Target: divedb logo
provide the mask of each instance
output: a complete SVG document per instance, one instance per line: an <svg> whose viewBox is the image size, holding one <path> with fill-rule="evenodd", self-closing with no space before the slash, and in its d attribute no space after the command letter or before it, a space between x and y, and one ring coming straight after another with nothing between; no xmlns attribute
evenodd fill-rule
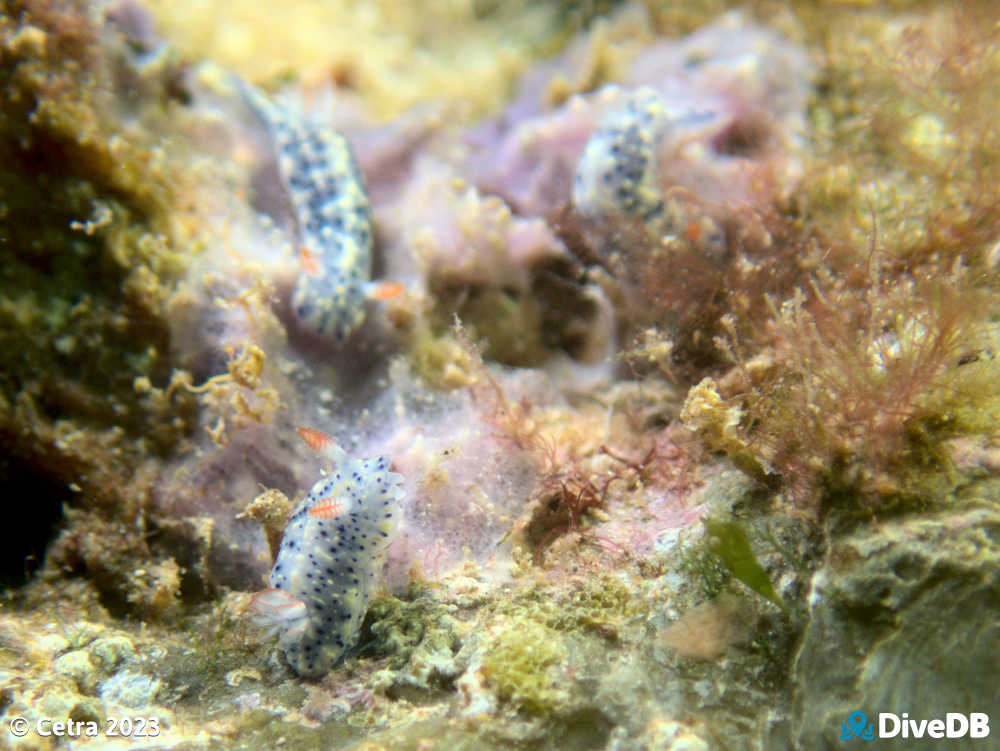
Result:
<svg viewBox="0 0 1000 751"><path fill-rule="evenodd" d="M860 738L867 741L874 740L875 736L874 731L874 723L869 723L864 712L858 711L853 711L850 714L846 723L841 723L841 736L842 740L849 740L853 738Z"/></svg>
<svg viewBox="0 0 1000 751"><path fill-rule="evenodd" d="M866 741L895 738L930 738L939 739L968 737L975 739L989 737L989 716L985 713L946 713L945 718L919 719L911 719L906 711L900 715L884 712L878 714L876 731L876 722L870 722L864 712L856 710L850 713L845 723L841 723L841 740L860 739Z"/></svg>

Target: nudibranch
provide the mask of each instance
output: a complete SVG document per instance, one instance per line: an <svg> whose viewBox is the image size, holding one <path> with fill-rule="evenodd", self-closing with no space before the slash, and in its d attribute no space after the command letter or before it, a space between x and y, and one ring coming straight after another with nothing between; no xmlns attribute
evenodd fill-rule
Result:
<svg viewBox="0 0 1000 751"><path fill-rule="evenodd" d="M588 141L577 165L573 190L573 202L579 212L598 215L620 212L638 217L644 222L653 221L663 212L663 203L657 181L657 145L672 118L657 92L647 87L643 87L629 95L622 107L608 114Z"/></svg>
<svg viewBox="0 0 1000 751"><path fill-rule="evenodd" d="M631 91L608 86L607 95L622 97L624 101L605 116L587 142L576 166L572 197L574 207L581 216L603 221L624 218L638 221L655 236L676 235L698 240L697 244L716 252L725 242L723 230L707 215L691 211L690 206L663 188L658 154L663 144L685 128L713 119L713 113L699 113L673 107L654 89L644 86Z"/></svg>
<svg viewBox="0 0 1000 751"><path fill-rule="evenodd" d="M346 140L334 130L273 102L245 82L240 88L249 105L266 124L272 140L282 185L294 215L295 233L302 270L296 281L291 297L291 308L306 328L342 342L364 321L367 299L385 299L401 292L399 284L371 282L372 224L370 207L362 177Z"/></svg>
<svg viewBox="0 0 1000 751"><path fill-rule="evenodd" d="M391 471L388 457L353 459L327 435L302 428L298 432L307 443L333 460L334 469L316 483L290 516L269 580L270 588L256 594L248 609L254 620L278 633L280 646L290 666L301 676L318 676L328 671L358 640L361 623L384 566L386 552L398 522L403 497L402 476Z"/></svg>

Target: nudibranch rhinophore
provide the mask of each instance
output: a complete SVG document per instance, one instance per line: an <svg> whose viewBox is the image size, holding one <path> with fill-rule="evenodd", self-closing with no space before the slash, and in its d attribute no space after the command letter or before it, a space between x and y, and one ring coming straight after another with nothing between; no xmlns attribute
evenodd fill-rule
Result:
<svg viewBox="0 0 1000 751"><path fill-rule="evenodd" d="M389 470L388 457L353 459L327 435L302 428L298 432L309 445L331 457L335 468L315 484L290 517L269 579L270 588L256 594L248 609L255 621L279 633L279 644L290 666L301 675L311 677L326 673L346 652L357 644L361 623L383 568L386 552L401 513L399 505L405 494L401 486L402 476Z"/></svg>

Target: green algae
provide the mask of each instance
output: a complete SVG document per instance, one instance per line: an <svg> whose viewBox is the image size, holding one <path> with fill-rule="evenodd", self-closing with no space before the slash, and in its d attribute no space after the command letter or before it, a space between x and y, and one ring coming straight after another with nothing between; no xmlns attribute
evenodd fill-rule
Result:
<svg viewBox="0 0 1000 751"><path fill-rule="evenodd" d="M39 176L26 183L0 184L0 195L7 209L8 235L15 248L29 251L9 258L0 285L0 349L7 354L2 363L5 375L0 387L3 399L10 405L28 396L40 414L50 419L75 418L80 423L99 428L121 427L130 437L150 441L167 438L160 429L147 432L148 421L144 403L133 387L134 378L164 379L168 374L168 335L163 320L150 311L141 309L121 293L129 272L110 259L103 239L85 236L69 227L73 221L90 213L89 201L76 199L80 185L72 180L62 183ZM45 229L39 234L31 224L39 221ZM163 449L170 439L154 444Z"/></svg>
<svg viewBox="0 0 1000 751"><path fill-rule="evenodd" d="M500 700L531 715L545 715L566 710L571 693L562 673L568 656L604 650L617 643L628 619L640 612L629 588L619 577L608 574L585 580L567 590L535 585L517 589L511 596L492 599L482 608L475 631L457 621L455 608L439 601L431 588L419 587L411 593L411 601L385 597L374 602L369 613L374 641L362 645L361 652L388 656L387 668L375 674L375 686L398 697L404 685L433 691L442 688L453 690L453 679L465 670L470 647L476 644L474 662L480 665L488 685ZM491 635L488 639L469 640L485 623Z"/></svg>
<svg viewBox="0 0 1000 751"><path fill-rule="evenodd" d="M0 87L10 105L0 115L0 158L6 167L0 175L0 231L4 238L4 273L0 277L0 432L24 462L41 461L39 444L51 446L47 453L65 456L47 466L73 476L94 459L57 448L47 429L105 431L118 454L102 462L107 467L136 464L146 452L165 453L184 433L183 421L171 427L134 387L135 379L162 380L169 374L169 336L162 306L185 261L168 236L181 169L167 160L165 148L153 134L127 127L124 119L137 115L120 111L115 65L126 65L102 44L101 34L86 3L21 3L0 24ZM143 99L145 118L162 119L162 99ZM87 485L98 497L108 489ZM17 438L26 430L31 440Z"/></svg>
<svg viewBox="0 0 1000 751"><path fill-rule="evenodd" d="M500 698L531 713L548 714L565 705L568 700L568 693L550 669L566 659L567 652L556 632L550 628L527 618L512 618L502 631L491 639L482 656L482 669L489 683L494 686Z"/></svg>
<svg viewBox="0 0 1000 751"><path fill-rule="evenodd" d="M703 521L707 537L706 545L711 552L717 555L733 576L759 595L785 609L785 605L775 591L770 579L752 552L746 530L743 525L733 520L707 519Z"/></svg>
<svg viewBox="0 0 1000 751"><path fill-rule="evenodd" d="M596 573L582 578L568 588L555 588L538 584L519 590L508 600L501 601L491 606L490 610L507 617L525 617L559 633L583 632L607 637L617 633L618 628L639 612L634 592L622 578L612 573Z"/></svg>
<svg viewBox="0 0 1000 751"><path fill-rule="evenodd" d="M711 550L707 544L690 544L683 548L678 567L679 571L689 580L696 584L699 595L707 600L712 600L723 592L731 574L730 570L718 555Z"/></svg>
<svg viewBox="0 0 1000 751"><path fill-rule="evenodd" d="M407 600L390 597L378 598L371 605L367 615L373 640L361 647L361 652L388 657L388 669L396 671L405 670L408 683L429 689L432 684L447 684L456 672L454 656L460 648L459 626L453 615L455 608L439 601L427 587L412 586Z"/></svg>
<svg viewBox="0 0 1000 751"><path fill-rule="evenodd" d="M134 515L148 499L153 460L166 457L185 445L194 426L195 401L183 392L172 400L157 400L142 385L167 381L173 368L167 305L195 247L182 196L190 178L183 138L164 138L176 100L177 61L167 56L138 66L128 43L107 31L91 4L74 0L39 2L24 0L0 17L0 88L6 105L0 111L0 230L3 271L0 278L0 439L11 460L2 467L2 478L28 496L53 497L53 503L34 506L38 525L62 523L62 536L50 548L49 575L83 574L98 582L106 605L116 613L131 611L147 618L170 609L148 602L130 575L154 558ZM129 520L119 534L107 534L108 519ZM48 477L59 490L53 493L41 477Z"/></svg>

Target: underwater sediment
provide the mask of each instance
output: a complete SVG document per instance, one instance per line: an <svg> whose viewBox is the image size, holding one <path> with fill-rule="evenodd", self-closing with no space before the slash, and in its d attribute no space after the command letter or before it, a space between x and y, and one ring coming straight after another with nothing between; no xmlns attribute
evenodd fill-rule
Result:
<svg viewBox="0 0 1000 751"><path fill-rule="evenodd" d="M0 636L0 733L12 748L285 748L818 749L852 741L883 713L928 720L993 711L999 655L997 268L1000 231L997 20L984 11L926 4L809 4L481 2L431 4L420 14L388 1L232 7L121 0L16 0L0 16L0 440L4 486L19 515L5 538ZM38 733L46 721L76 723L74 737ZM108 718L131 718L130 737L108 737ZM934 740L898 737L879 742L909 749ZM952 747L986 747L966 733Z"/></svg>

